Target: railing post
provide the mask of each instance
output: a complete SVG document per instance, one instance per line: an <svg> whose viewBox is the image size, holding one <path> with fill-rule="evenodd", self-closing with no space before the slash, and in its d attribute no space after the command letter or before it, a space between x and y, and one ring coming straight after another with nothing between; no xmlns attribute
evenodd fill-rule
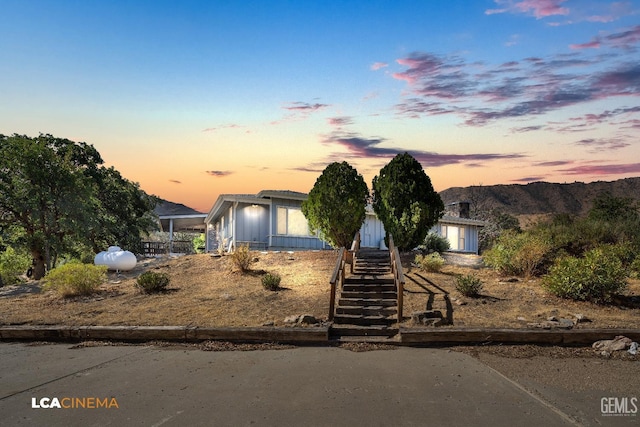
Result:
<svg viewBox="0 0 640 427"><path fill-rule="evenodd" d="M340 249L339 254L330 280L331 288L330 300L329 309L329 315L328 317L330 321L333 320L334 316L335 302L337 286L336 284L339 280L341 290L343 286L345 270L346 249L344 247Z"/></svg>
<svg viewBox="0 0 640 427"><path fill-rule="evenodd" d="M331 282L331 292L330 299L329 312L328 321L332 321L334 317L335 305L336 284L334 281L332 284Z"/></svg>

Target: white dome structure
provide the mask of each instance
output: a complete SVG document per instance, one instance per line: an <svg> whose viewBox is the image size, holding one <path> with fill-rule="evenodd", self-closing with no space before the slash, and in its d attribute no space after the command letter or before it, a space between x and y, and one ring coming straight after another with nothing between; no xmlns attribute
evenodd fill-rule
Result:
<svg viewBox="0 0 640 427"><path fill-rule="evenodd" d="M94 265L105 265L109 270L128 271L134 268L137 264L137 260L135 256L132 252L123 250L117 246L110 246L107 251L103 251L97 254L94 259Z"/></svg>

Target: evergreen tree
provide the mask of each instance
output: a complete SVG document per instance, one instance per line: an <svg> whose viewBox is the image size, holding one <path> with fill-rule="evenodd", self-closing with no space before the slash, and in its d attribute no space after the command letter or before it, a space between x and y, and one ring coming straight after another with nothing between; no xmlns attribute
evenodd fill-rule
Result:
<svg viewBox="0 0 640 427"><path fill-rule="evenodd" d="M422 243L430 229L438 222L444 211L444 206L440 197L434 190L429 177L425 173L420 163L408 153L399 154L380 170L380 174L373 179L373 207L376 214L383 223L386 231L392 235L396 246L402 251L410 250Z"/></svg>

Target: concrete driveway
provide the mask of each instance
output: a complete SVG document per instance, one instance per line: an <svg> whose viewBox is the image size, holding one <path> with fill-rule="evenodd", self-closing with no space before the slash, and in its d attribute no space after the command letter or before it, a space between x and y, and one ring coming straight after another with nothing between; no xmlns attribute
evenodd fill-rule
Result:
<svg viewBox="0 0 640 427"><path fill-rule="evenodd" d="M602 416L599 399L581 403L582 407L557 409L552 399L529 392L522 386L468 355L444 349L399 348L395 350L359 352L330 347L305 347L282 350L211 352L176 347L120 346L74 348L69 344L31 345L0 342L0 424L10 426L239 426L247 425L264 426L447 426L480 425L505 426L631 425L640 420L634 416ZM57 403L65 408L45 408Z"/></svg>

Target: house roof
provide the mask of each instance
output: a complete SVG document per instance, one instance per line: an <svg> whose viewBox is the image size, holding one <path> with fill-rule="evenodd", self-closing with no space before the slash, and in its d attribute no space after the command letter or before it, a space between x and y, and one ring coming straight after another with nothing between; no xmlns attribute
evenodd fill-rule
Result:
<svg viewBox="0 0 640 427"><path fill-rule="evenodd" d="M443 224L466 225L473 225L481 227L489 224L485 221L483 221L474 219L457 217L456 216L444 215L439 221L439 223Z"/></svg>
<svg viewBox="0 0 640 427"><path fill-rule="evenodd" d="M158 218L159 226L161 231L169 231L171 228L171 222L173 222L173 232L184 231L204 231L205 227L204 219L207 215L182 204L162 200L157 205L154 211Z"/></svg>
<svg viewBox="0 0 640 427"><path fill-rule="evenodd" d="M209 223L223 215L234 203L261 204L266 205L270 204L271 199L278 198L278 199L297 200L307 200L308 194L304 193L286 190L263 190L255 195L249 194L223 194L219 196L204 221L205 223Z"/></svg>

